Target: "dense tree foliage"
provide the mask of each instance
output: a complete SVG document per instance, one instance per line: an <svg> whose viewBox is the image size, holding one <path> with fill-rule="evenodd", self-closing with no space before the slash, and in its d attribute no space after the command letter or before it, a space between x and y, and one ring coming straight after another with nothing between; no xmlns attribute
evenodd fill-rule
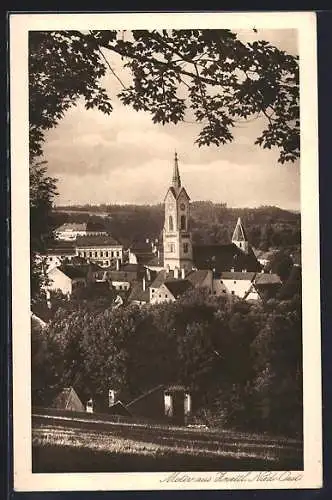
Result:
<svg viewBox="0 0 332 500"><path fill-rule="evenodd" d="M246 208L228 208L225 204L206 201L196 201L191 203L191 217L190 224L194 244L222 244L230 242L239 215L245 226L249 241L253 247L264 251L270 248L295 248L299 247L301 240L300 214L274 207ZM59 225L69 220L78 222L101 221L106 229L127 247L134 241L141 240L143 235L151 240L161 239L164 220L164 208L162 204L149 206L135 205L103 205L98 207L92 206L59 207L53 216Z"/></svg>
<svg viewBox="0 0 332 500"><path fill-rule="evenodd" d="M47 175L47 171L46 162L32 160L29 168L30 180L30 236L31 288L32 300L37 299L41 291L41 286L45 280L42 264L36 257L37 253L45 251L53 237L54 223L57 219L53 219L52 211L54 199L57 195L56 180Z"/></svg>
<svg viewBox="0 0 332 500"><path fill-rule="evenodd" d="M86 109L94 107L109 115L112 111L111 98L99 81L108 71L120 82L122 88L118 96L124 105L130 105L136 110L143 110L150 113L155 123L175 123L185 120L190 115L194 121L201 124L201 130L196 141L200 146L212 144L219 145L233 140L232 129L240 121L262 115L265 119L265 126L255 143L265 148L277 147L280 153L279 162L294 161L299 155L299 73L297 57L292 56L262 40L244 44L231 30L137 30L130 32L109 31L72 31L33 31L29 33L30 140L30 151L33 156L41 154L45 131L55 126L69 108L77 103L79 97L84 97ZM115 54L120 56L124 67L130 76L130 83L125 85L112 66L111 59Z"/></svg>
<svg viewBox="0 0 332 500"><path fill-rule="evenodd" d="M117 309L110 308L94 310L81 303L70 302L66 310L59 308L43 337L35 336L33 364L33 395L35 404L43 404L42 384L49 399L51 386L54 394L64 386L74 385L84 400L93 397L100 408L107 406L107 395L110 388L116 389L125 402L160 384L182 383L191 388L195 397L196 412L204 410L222 419L225 425L293 433L301 430L302 414L302 371L301 304L299 298L286 301L271 301L264 305L253 304L237 301L230 303L223 298L215 298L196 290L174 303L141 307L133 306Z"/></svg>

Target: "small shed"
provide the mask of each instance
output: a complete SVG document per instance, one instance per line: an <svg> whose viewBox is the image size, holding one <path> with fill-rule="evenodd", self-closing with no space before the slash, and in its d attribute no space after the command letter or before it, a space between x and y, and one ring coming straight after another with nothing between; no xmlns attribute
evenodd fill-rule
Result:
<svg viewBox="0 0 332 500"><path fill-rule="evenodd" d="M165 416L169 419L174 423L182 426L185 422L187 417L191 414L192 404L191 395L189 391L185 386L176 384L168 386L164 390L164 400Z"/></svg>
<svg viewBox="0 0 332 500"><path fill-rule="evenodd" d="M73 387L65 388L57 395L52 404L52 408L78 412L84 412L85 408Z"/></svg>

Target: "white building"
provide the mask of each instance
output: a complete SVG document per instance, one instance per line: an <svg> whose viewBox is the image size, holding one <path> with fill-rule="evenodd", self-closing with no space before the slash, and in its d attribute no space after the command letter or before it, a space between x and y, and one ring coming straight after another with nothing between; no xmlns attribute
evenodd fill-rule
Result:
<svg viewBox="0 0 332 500"><path fill-rule="evenodd" d="M68 222L60 226L55 232L56 238L61 240L68 241L73 241L77 238L83 236L106 235L107 233L103 227L98 224L90 223L86 222L82 223Z"/></svg>
<svg viewBox="0 0 332 500"><path fill-rule="evenodd" d="M69 298L74 290L78 287L82 286L86 286L87 282L86 272L78 267L70 266L65 266L63 267L53 267L47 272L47 276L49 280L46 290L48 293L52 291L61 291L61 293Z"/></svg>
<svg viewBox="0 0 332 500"><path fill-rule="evenodd" d="M85 258L88 262L93 262L103 267L109 267L113 262L116 263L117 261L121 263L123 262L123 245L122 245L110 235L98 235L94 236L90 236L78 237L76 240L76 255Z"/></svg>

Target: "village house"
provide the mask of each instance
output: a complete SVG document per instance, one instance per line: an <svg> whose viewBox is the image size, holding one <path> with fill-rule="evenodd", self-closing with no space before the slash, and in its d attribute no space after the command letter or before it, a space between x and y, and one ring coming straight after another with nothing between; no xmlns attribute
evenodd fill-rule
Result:
<svg viewBox="0 0 332 500"><path fill-rule="evenodd" d="M82 236L106 235L107 233L105 229L101 224L97 223L86 222L80 223L71 222L67 222L58 227L55 231L55 237L60 240L69 241L74 241L78 237Z"/></svg>
<svg viewBox="0 0 332 500"><path fill-rule="evenodd" d="M173 384L175 385L159 385L147 391L126 405L127 410L134 416L138 417L163 421L168 421L173 424L182 425L185 423L192 413L192 397L189 390L183 385Z"/></svg>
<svg viewBox="0 0 332 500"><path fill-rule="evenodd" d="M146 265L150 261L151 261L157 252L157 241L151 241L147 239L143 242L133 242L130 246L128 250L128 263L133 264Z"/></svg>
<svg viewBox="0 0 332 500"><path fill-rule="evenodd" d="M117 261L121 263L123 262L123 245L120 243L110 235L98 235L94 236L78 236L75 243L76 255L80 256L86 259L90 262L94 262L102 267L108 267Z"/></svg>
<svg viewBox="0 0 332 500"><path fill-rule="evenodd" d="M69 298L72 294L75 289L79 287L87 285L87 275L86 270L79 267L71 266L52 267L47 273L47 275L49 282L46 287L46 290L48 293L52 291L60 291L61 293Z"/></svg>
<svg viewBox="0 0 332 500"><path fill-rule="evenodd" d="M50 269L53 267L57 267L61 266L64 261L70 262L75 257L76 253L75 247L71 245L61 245L50 248L45 252L41 253L40 254L41 261L45 263L46 269Z"/></svg>
<svg viewBox="0 0 332 500"><path fill-rule="evenodd" d="M219 276L214 278L213 283L213 294L219 296L225 294L234 295L242 299L246 298L251 287L256 273L244 271L240 272L232 270L228 272L222 272Z"/></svg>

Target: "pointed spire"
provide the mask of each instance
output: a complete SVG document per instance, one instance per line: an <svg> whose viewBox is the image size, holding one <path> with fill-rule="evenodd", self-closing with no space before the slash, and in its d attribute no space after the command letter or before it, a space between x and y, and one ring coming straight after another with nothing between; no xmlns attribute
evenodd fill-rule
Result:
<svg viewBox="0 0 332 500"><path fill-rule="evenodd" d="M173 172L172 181L172 185L175 189L179 189L181 187L181 183L178 165L178 161L177 152L175 151L174 167Z"/></svg>
<svg viewBox="0 0 332 500"><path fill-rule="evenodd" d="M241 219L239 216L237 222L232 238L232 242L238 241L237 242L241 241L244 242L248 241L246 233L242 224Z"/></svg>

